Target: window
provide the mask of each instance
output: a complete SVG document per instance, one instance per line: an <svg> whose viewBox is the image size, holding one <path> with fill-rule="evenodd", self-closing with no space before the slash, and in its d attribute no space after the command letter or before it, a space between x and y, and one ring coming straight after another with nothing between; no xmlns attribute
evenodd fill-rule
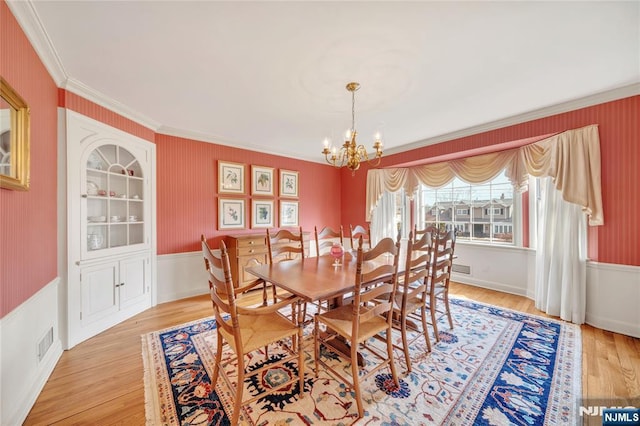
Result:
<svg viewBox="0 0 640 426"><path fill-rule="evenodd" d="M504 213L504 209L502 208L493 208L493 215L503 215ZM491 208L485 208L485 216L489 216L492 214L491 210L492 210Z"/></svg>
<svg viewBox="0 0 640 426"><path fill-rule="evenodd" d="M520 213L514 210L520 203L514 201L514 192L513 187L503 172L491 181L483 184L469 184L457 178L442 188L434 189L421 186L415 199L416 217L416 223L419 229L423 229L428 226L435 226L441 229L456 229L458 240L475 241L502 244L514 244L514 217Z"/></svg>

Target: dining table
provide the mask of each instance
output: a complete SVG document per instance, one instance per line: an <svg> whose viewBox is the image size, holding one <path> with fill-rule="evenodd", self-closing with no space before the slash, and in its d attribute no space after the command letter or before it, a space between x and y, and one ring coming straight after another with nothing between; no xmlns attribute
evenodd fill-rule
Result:
<svg viewBox="0 0 640 426"><path fill-rule="evenodd" d="M320 256L296 259L277 263L256 265L245 268L245 271L299 297L304 302L316 302L328 300L331 307L341 304L343 296L355 290L357 262L357 250L346 250L340 259L340 266L334 266L335 258L328 254ZM362 269L364 273L374 269L381 264L392 264L394 260L393 256L384 255L375 260L363 262ZM336 350L346 357L350 358L350 348L348 344L340 339L334 339L328 342ZM401 247L399 260L403 270L406 255L406 243ZM361 366L365 363L360 356L357 361Z"/></svg>

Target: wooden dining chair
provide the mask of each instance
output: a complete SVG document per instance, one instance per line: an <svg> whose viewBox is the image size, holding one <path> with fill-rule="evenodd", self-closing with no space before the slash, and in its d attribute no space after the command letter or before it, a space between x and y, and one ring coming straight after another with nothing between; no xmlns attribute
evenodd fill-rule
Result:
<svg viewBox="0 0 640 426"><path fill-rule="evenodd" d="M314 228L315 243L316 251L316 255L319 256L329 253L330 250L334 242L338 242L342 245L344 245L343 228L340 224L339 231L335 231L330 227L326 226L319 232L316 225Z"/></svg>
<svg viewBox="0 0 640 426"><path fill-rule="evenodd" d="M371 249L371 235L370 228L359 225L354 226L350 224L350 237L351 249L355 250L356 244L361 236L367 249Z"/></svg>
<svg viewBox="0 0 640 426"><path fill-rule="evenodd" d="M431 344L427 324L428 324L427 313L430 267L434 249L430 233L426 232L416 241L410 232L407 248L404 274L399 274L398 289L395 296L393 310L394 318L393 325L394 329L400 331L402 345L393 345L404 352L408 373L412 372L410 354L410 346L423 336L428 352L431 352ZM418 333L409 340L408 329Z"/></svg>
<svg viewBox="0 0 640 426"><path fill-rule="evenodd" d="M294 295L276 304L251 308L238 306L232 281L227 248L222 240L219 254L211 252L208 274L211 289L210 293L216 322L217 341L214 370L212 376L212 389L215 389L220 374L235 397L233 411L229 417L232 425L237 425L241 407L282 389L297 385L300 399L304 397L304 354L302 348L302 326L291 321L277 311L287 305L300 301ZM276 384L269 390L243 401L243 394L245 379L254 376L260 377L265 371L290 362L297 362L298 372L297 377L292 377L282 383ZM272 362L258 369L251 369L244 358L253 359L260 354L260 349L272 344L278 344L286 353L280 358L276 356L271 358ZM222 358L225 343L233 350L234 356ZM237 377L235 386L229 375L229 365L234 366Z"/></svg>
<svg viewBox="0 0 640 426"><path fill-rule="evenodd" d="M432 261L430 274L429 299L427 308L430 312L431 316L431 324L434 329L436 341L439 341L439 336L437 323L438 319L445 315L447 316L450 328L453 329L453 322L450 310L449 299L449 288L455 245L455 231L451 230L437 235L434 242L434 252Z"/></svg>
<svg viewBox="0 0 640 426"><path fill-rule="evenodd" d="M257 279L242 286L234 288L234 291L237 301L241 299L242 294L259 286L262 286L263 294L263 305L267 305L267 286L264 280L260 279ZM205 235L201 233L201 247L205 264L205 268L208 272L210 270L210 266L214 261L213 253L208 243ZM210 291L212 287L211 281L209 284Z"/></svg>
<svg viewBox="0 0 640 426"><path fill-rule="evenodd" d="M435 237L435 236L437 232L436 228L432 226L430 226L424 229L418 229L417 224L414 225L413 236L414 240L418 240L422 238L422 236L426 234L430 234L430 237Z"/></svg>
<svg viewBox="0 0 640 426"><path fill-rule="evenodd" d="M274 235L268 228L266 231L266 240L267 244L268 260L270 264L299 259L304 259L306 257L302 227L300 227L297 233L288 229L280 229ZM275 303L290 297L292 293L277 289L277 287L271 284L273 301ZM295 303L292 307L292 319L298 318ZM303 306L306 314L306 303Z"/></svg>
<svg viewBox="0 0 640 426"><path fill-rule="evenodd" d="M375 247L368 251L363 251L363 238L361 237L358 244L354 294L352 302L315 315L314 333L315 355L315 374L318 378L319 365L322 365L335 376L343 381L355 390L358 413L358 418L364 417L364 409L360 384L381 368L387 365L390 369L395 386L399 386L393 354L392 333L392 318L393 302L397 285L397 276L400 246L390 238L384 238ZM344 339L350 344L351 378L348 378L339 371L323 361L320 356L320 345L336 338ZM368 350L381 362L361 374L357 359L361 348ZM382 353L370 345L364 345L371 338L383 332L386 337L386 353ZM392 256L393 262L379 261L387 256ZM327 331L321 335L320 330L321 324ZM366 290L365 285L369 286Z"/></svg>

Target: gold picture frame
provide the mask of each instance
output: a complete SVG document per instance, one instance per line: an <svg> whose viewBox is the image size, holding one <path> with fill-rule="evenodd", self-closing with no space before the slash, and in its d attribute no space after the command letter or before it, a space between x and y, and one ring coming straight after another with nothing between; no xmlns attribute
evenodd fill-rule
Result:
<svg viewBox="0 0 640 426"><path fill-rule="evenodd" d="M299 201L280 200L280 227L295 227L299 226Z"/></svg>
<svg viewBox="0 0 640 426"><path fill-rule="evenodd" d="M281 169L280 172L280 191L279 193L280 197L298 198L299 176L298 170L296 171Z"/></svg>
<svg viewBox="0 0 640 426"><path fill-rule="evenodd" d="M29 190L30 180L30 111L26 102L8 83L4 78L0 77L0 188L25 191Z"/></svg>
<svg viewBox="0 0 640 426"><path fill-rule="evenodd" d="M268 196L274 196L274 168L254 165L251 165L251 195Z"/></svg>
<svg viewBox="0 0 640 426"><path fill-rule="evenodd" d="M245 164L230 162L218 161L218 192L222 193L245 194Z"/></svg>
<svg viewBox="0 0 640 426"><path fill-rule="evenodd" d="M218 203L218 230L235 229L243 229L246 227L245 220L246 215L245 200L243 199L219 198Z"/></svg>

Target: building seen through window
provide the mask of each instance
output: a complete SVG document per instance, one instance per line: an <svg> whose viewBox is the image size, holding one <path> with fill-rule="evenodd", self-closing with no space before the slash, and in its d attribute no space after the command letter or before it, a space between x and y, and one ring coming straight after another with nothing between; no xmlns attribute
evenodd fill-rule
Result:
<svg viewBox="0 0 640 426"><path fill-rule="evenodd" d="M443 187L436 189L421 186L415 199L416 215L416 223L419 230L433 225L442 230L455 228L458 240L465 240L507 244L513 244L514 238L513 216L519 213L514 212L514 192L513 187L505 175L504 171L492 180L483 184L469 184L457 178Z"/></svg>

